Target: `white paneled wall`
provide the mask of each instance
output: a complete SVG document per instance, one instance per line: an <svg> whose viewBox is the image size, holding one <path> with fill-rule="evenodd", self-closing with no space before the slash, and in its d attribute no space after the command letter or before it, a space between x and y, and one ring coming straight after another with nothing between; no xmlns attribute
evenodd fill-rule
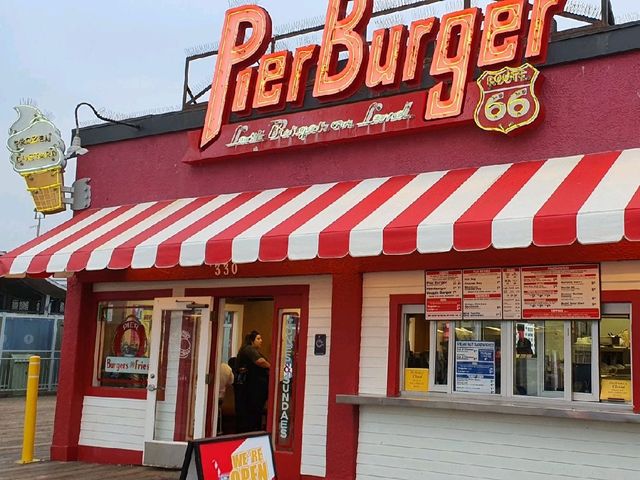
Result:
<svg viewBox="0 0 640 480"><path fill-rule="evenodd" d="M359 393L364 394L370 394L385 395L387 390L387 378L389 327L389 296L395 294L415 294L424 292L423 271L413 271L411 272L372 273L363 275L363 304L360 361L360 372Z"/></svg>
<svg viewBox="0 0 640 480"><path fill-rule="evenodd" d="M83 407L79 445L108 448L142 451L144 443L144 427L146 407L146 400L109 398L85 396L83 402Z"/></svg>
<svg viewBox="0 0 640 480"><path fill-rule="evenodd" d="M296 400L305 402L303 425L303 435L301 469L302 474L324 477L326 470L326 458L329 375L329 363L331 343L330 335L331 321L331 306L332 284L331 277L320 277L310 282L309 306L309 324L307 340L305 398ZM327 334L327 351L325 356L314 356L314 350L315 334Z"/></svg>
<svg viewBox="0 0 640 480"><path fill-rule="evenodd" d="M640 261L622 261L620 262L605 262L601 264L601 278L602 290L640 290Z"/></svg>
<svg viewBox="0 0 640 480"><path fill-rule="evenodd" d="M640 429L638 425L563 419L427 409L365 406L360 408L360 425L357 480L414 480L491 479L510 480L587 479L635 480L640 479Z"/></svg>

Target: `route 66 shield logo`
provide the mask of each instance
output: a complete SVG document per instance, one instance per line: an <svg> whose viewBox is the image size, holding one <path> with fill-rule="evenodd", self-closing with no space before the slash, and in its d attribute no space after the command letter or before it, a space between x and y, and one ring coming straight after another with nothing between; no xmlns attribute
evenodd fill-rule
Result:
<svg viewBox="0 0 640 480"><path fill-rule="evenodd" d="M508 134L518 129L532 124L539 118L541 107L536 93L542 82L543 78L535 67L527 63L518 68L505 67L497 71L485 71L477 80L480 92L480 99L475 111L474 118L476 123L481 129L489 131L497 131Z"/></svg>

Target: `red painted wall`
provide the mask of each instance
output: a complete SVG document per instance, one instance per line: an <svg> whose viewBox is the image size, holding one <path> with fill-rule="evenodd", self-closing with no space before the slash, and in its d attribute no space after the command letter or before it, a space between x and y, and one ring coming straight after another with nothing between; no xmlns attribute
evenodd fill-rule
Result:
<svg viewBox="0 0 640 480"><path fill-rule="evenodd" d="M77 449L80 431L84 383L83 371L87 364L85 359L93 357L87 347L87 341L83 334L82 322L90 310L91 288L89 284L79 282L76 278L70 278L68 283L63 335L62 339L59 381L52 443L51 448L51 459L61 461L76 460L78 454Z"/></svg>
<svg viewBox="0 0 640 480"><path fill-rule="evenodd" d="M92 207L98 207L158 200L327 182L513 162L636 147L640 145L640 124L637 119L640 108L638 89L640 82L640 51L542 69L546 79L541 100L547 113L541 125L517 137L485 132L473 125L363 141L312 147L302 150L220 161L198 166L183 164L181 160L187 146L187 131L94 146L78 161L77 178L90 177L92 181Z"/></svg>

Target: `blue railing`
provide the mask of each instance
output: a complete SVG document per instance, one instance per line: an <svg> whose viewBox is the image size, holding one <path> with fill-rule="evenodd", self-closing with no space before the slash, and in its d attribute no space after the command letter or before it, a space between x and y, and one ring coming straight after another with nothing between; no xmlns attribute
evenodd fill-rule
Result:
<svg viewBox="0 0 640 480"><path fill-rule="evenodd" d="M40 377L39 387L41 391L53 392L57 390L60 359L60 351L62 327L62 317L51 315L35 315L0 312L0 395L5 393L18 394L26 391L27 374L29 357L33 355L41 356Z"/></svg>

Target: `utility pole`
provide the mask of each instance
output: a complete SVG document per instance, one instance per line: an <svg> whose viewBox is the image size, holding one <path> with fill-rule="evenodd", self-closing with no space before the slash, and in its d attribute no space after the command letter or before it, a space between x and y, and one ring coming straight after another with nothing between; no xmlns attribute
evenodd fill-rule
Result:
<svg viewBox="0 0 640 480"><path fill-rule="evenodd" d="M37 222L36 227L35 225L36 231L36 237L40 236L41 225L41 221L43 220L45 216L36 210L34 208L34 218Z"/></svg>

